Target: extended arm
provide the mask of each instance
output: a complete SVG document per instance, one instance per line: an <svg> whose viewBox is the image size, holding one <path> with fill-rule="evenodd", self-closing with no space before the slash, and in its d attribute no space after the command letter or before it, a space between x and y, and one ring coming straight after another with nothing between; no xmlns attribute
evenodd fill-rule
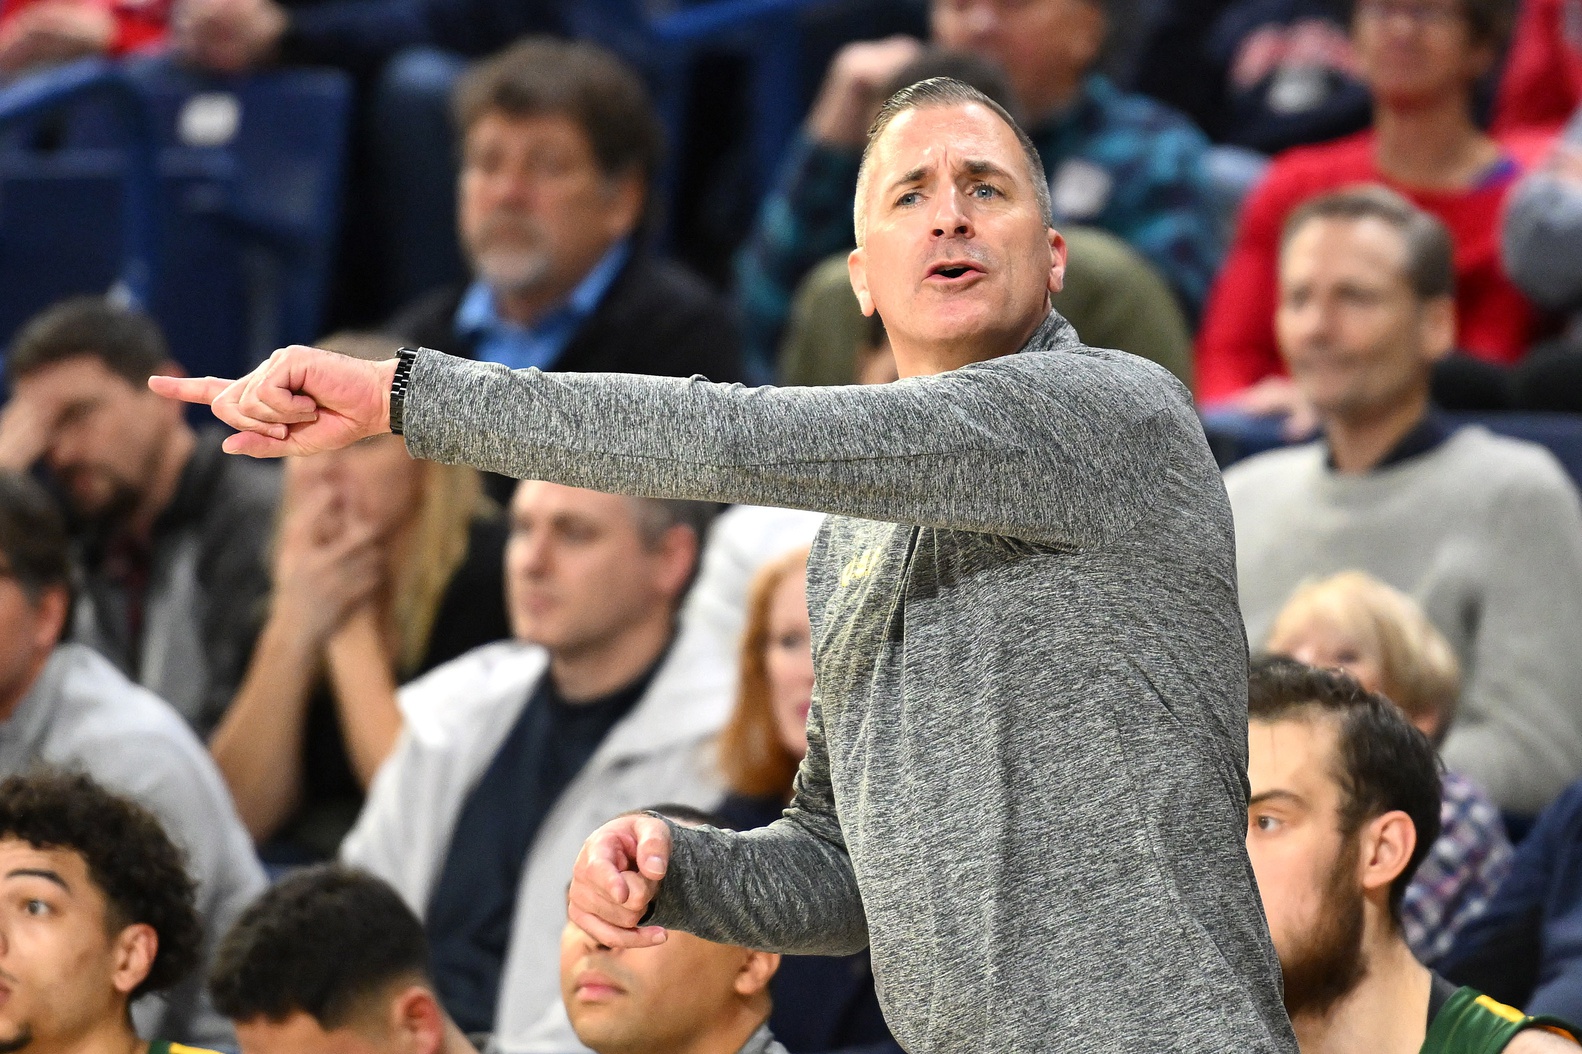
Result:
<svg viewBox="0 0 1582 1054"><path fill-rule="evenodd" d="M1115 370L1111 362L1082 355L1012 357L888 385L815 388L747 388L690 380L606 374L553 374L426 354L416 361L406 408L407 445L416 456L616 493L788 507L932 527L986 532L1076 548L1124 529L1145 509L1175 437L1148 431L1172 427L1173 413L1189 415L1184 399L1170 400L1160 374Z"/></svg>
<svg viewBox="0 0 1582 1054"><path fill-rule="evenodd" d="M1155 505L1172 473L1209 453L1184 389L1160 368L1131 356L1085 351L1060 317L1051 314L1029 344L1052 352L1027 351L893 384L807 389L756 388L617 374L552 374L422 353L412 362L401 407L408 447L415 456L616 493L783 506L929 527L985 532L1053 546L1079 548L1113 539ZM211 404L220 419L244 432L225 441L228 451L275 457L334 449L389 429L394 362L370 363L297 346L280 351L240 381L151 377L156 392Z"/></svg>

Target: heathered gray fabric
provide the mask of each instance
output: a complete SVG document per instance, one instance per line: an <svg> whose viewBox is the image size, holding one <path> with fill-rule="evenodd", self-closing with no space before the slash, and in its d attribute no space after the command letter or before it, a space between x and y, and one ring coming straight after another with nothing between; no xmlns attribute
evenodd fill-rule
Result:
<svg viewBox="0 0 1582 1054"><path fill-rule="evenodd" d="M1582 505L1566 472L1547 449L1469 425L1427 453L1367 473L1345 474L1329 469L1323 442L1272 451L1234 465L1224 474L1236 517L1241 605L1249 635L1261 647L1279 611L1303 579L1360 569L1413 596L1456 652L1464 677L1458 712L1441 752L1448 767L1478 782L1501 808L1533 816L1576 779L1582 768L1582 654L1577 647L1577 627L1582 624Z"/></svg>
<svg viewBox="0 0 1582 1054"><path fill-rule="evenodd" d="M653 920L713 939L797 953L849 954L870 943L882 1008L907 1051L1296 1051L1280 1000L1277 967L1245 853L1246 647L1237 604L1230 508L1186 390L1161 368L1123 353L1086 349L1059 315L1051 315L1022 353L885 386L758 390L694 380L522 372L425 353L413 367L406 438L414 455L608 491L806 508L830 512L808 567L817 685L795 800L782 821L747 835L681 827Z"/></svg>

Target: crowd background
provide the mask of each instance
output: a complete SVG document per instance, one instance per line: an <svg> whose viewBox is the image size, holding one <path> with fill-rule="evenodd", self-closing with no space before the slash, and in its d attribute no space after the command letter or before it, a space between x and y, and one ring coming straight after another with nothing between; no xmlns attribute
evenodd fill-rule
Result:
<svg viewBox="0 0 1582 1054"><path fill-rule="evenodd" d="M786 385L896 382L882 321L863 317L846 279L858 161L872 116L892 91L933 75L966 80L1018 116L1042 155L1070 266L1055 304L1088 343L1148 357L1190 389L1221 460L1236 517L1241 600L1252 649L1348 672L1395 703L1442 758L1440 825L1396 904L1403 940L1420 962L1526 1009L1582 1020L1582 528L1582 73L1582 0L962 0L624 7L587 0L0 0L0 276L7 396L0 431L0 776L72 767L149 808L186 856L220 1004L193 977L136 1005L144 1035L231 1047L233 1024L302 1008L331 1028L339 1011L249 992L217 942L242 917L236 941L276 939L246 909L269 884L309 864L340 859L393 888L391 963L427 962L426 988L403 1004L444 1050L477 1033L509 1052L667 1048L591 1011L578 985L592 951L565 929L564 889L581 840L612 814L660 805L673 820L748 829L771 823L790 799L814 683L803 577L819 516L787 510L629 499L413 461L391 436L282 467L223 456L217 433L146 390L150 374L244 369L279 334L371 359L408 343L524 369L631 372ZM695 949L699 958L621 983L697 1023L751 1023L745 1051L892 1051L865 954L839 960ZM152 119L154 239L137 243L131 145L77 82L128 86ZM655 31L716 10L752 16L705 46L659 55ZM678 995L708 956L734 996L705 1006ZM240 305L245 332L228 344L187 321ZM126 181L125 213L95 212L77 193ZM111 245L99 273L69 254L79 237ZM289 213L311 229L289 252L275 220ZM245 295L229 301L204 281L235 270ZM311 914L286 884L269 910Z"/></svg>

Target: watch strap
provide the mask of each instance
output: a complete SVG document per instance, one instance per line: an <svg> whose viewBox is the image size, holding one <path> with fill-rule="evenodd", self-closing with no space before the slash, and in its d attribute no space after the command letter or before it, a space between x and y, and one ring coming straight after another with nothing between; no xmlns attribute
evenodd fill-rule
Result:
<svg viewBox="0 0 1582 1054"><path fill-rule="evenodd" d="M396 357L397 363L391 386L389 402L389 424L391 432L396 435L404 435L404 424L405 402L409 388L411 371L421 349L402 347L397 350Z"/></svg>

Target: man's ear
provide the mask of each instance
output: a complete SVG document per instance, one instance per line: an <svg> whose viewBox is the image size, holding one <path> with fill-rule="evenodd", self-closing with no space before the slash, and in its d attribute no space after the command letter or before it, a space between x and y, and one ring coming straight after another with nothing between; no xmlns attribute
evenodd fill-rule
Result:
<svg viewBox="0 0 1582 1054"><path fill-rule="evenodd" d="M743 997L750 997L766 990L772 978L778 969L781 959L780 954L754 950L749 950L735 979L734 990Z"/></svg>
<svg viewBox="0 0 1582 1054"><path fill-rule="evenodd" d="M1360 881L1364 891L1371 893L1387 889L1407 867L1416 846L1417 837L1414 823L1404 811L1393 810L1378 817L1366 825L1360 835L1362 840L1359 853Z"/></svg>
<svg viewBox="0 0 1582 1054"><path fill-rule="evenodd" d="M1051 264L1047 290L1052 294L1060 292L1063 287L1068 251L1064 238L1055 228L1049 227L1047 232L1051 254Z"/></svg>
<svg viewBox="0 0 1582 1054"><path fill-rule="evenodd" d="M694 569L701 558L701 542L696 532L690 526L676 524L669 527L661 537L656 548L663 561L661 573L661 588L669 595L678 598L692 576Z"/></svg>
<svg viewBox="0 0 1582 1054"><path fill-rule="evenodd" d="M146 979L152 968L158 952L158 934L153 927L145 923L135 923L124 928L114 937L112 983L115 990L123 995L128 995Z"/></svg>
<svg viewBox="0 0 1582 1054"><path fill-rule="evenodd" d="M1074 5L1071 18L1065 23L1066 32L1063 47L1066 68L1086 70L1096 65L1109 33L1109 22L1104 6L1099 2L1089 2Z"/></svg>
<svg viewBox="0 0 1582 1054"><path fill-rule="evenodd" d="M58 644L64 633L66 619L70 605L68 591L64 586L54 585L42 590L35 606L37 617L34 626L33 646L41 651L50 651Z"/></svg>
<svg viewBox="0 0 1582 1054"><path fill-rule="evenodd" d="M859 246L848 255L848 269L852 287L864 316L873 316L875 309L867 281L865 250Z"/></svg>
<svg viewBox="0 0 1582 1054"><path fill-rule="evenodd" d="M605 215L605 223L610 234L617 240L631 234L641 221L643 209L648 197L648 187L646 182L637 172L612 178L609 182L609 200Z"/></svg>
<svg viewBox="0 0 1582 1054"><path fill-rule="evenodd" d="M1425 360L1430 364L1436 363L1451 354L1455 347L1456 311L1454 299L1446 296L1425 301L1421 306L1419 314L1420 337Z"/></svg>
<svg viewBox="0 0 1582 1054"><path fill-rule="evenodd" d="M414 984L402 989L390 1003L390 1026L398 1049L404 1054L439 1054L445 1047L447 1017L433 993L421 985Z"/></svg>

